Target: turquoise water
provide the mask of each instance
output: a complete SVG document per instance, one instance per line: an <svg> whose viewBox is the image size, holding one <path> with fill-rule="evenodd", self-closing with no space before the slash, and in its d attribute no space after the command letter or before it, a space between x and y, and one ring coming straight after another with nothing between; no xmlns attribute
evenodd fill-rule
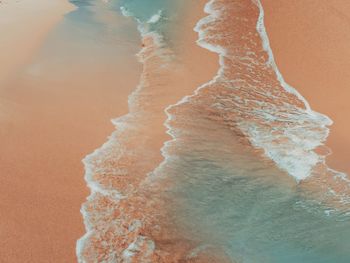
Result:
<svg viewBox="0 0 350 263"><path fill-rule="evenodd" d="M136 18L143 22L146 22L161 9L164 13L164 16L169 17L170 12L175 11L174 8L178 5L177 1L165 0L121 0L116 6L122 7L120 6L122 6L132 13Z"/></svg>
<svg viewBox="0 0 350 263"><path fill-rule="evenodd" d="M115 2L112 7L116 10L124 9L129 15L143 25L147 24L145 28L147 32L155 32L159 34L162 38L162 42L168 46L174 49L176 45L181 45L181 43L177 41L176 37L178 33L176 27L183 19L183 17L186 13L186 9L190 3L185 0L179 0L175 1L169 0L123 0ZM150 22L152 19L156 19L156 22Z"/></svg>
<svg viewBox="0 0 350 263"><path fill-rule="evenodd" d="M286 262L323 262L327 263L338 262L349 262L350 254L350 226L349 217L338 212L328 216L324 212L326 208L309 199L306 192L291 183L284 182L280 177L287 176L276 169L269 163L256 159L237 151L244 149L244 145L236 144L235 152L229 151L228 146L219 142L202 144L199 148L197 138L192 140L186 139L186 146L181 145L181 150L175 161L168 161L167 168L168 176L173 177L177 186L170 190L169 205L173 210L170 217L182 228L182 233L186 233L184 239L196 239L202 244L223 248L228 255L236 262L263 263Z"/></svg>

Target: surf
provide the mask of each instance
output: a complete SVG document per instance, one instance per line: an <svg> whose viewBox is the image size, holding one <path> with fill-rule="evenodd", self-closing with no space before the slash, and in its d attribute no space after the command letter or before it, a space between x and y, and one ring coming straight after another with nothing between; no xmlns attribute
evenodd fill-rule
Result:
<svg viewBox="0 0 350 263"><path fill-rule="evenodd" d="M347 262L349 255L347 246L349 234L347 176L328 167L325 160L330 151L324 146L332 120L325 115L314 111L298 91L285 82L275 63L263 22L264 14L260 1L240 1L210 0L203 9L208 15L200 20L194 28L198 35L197 45L218 54L218 73L209 81L199 86L193 86L190 93L177 93L177 80L184 73L163 24L169 17L164 7L146 14L133 12L132 6L122 5L121 12L136 21L142 40L142 48L138 55L143 68L139 86L129 97L129 113L113 120L116 129L105 144L84 159L86 171L85 178L92 192L82 209L87 233L77 242L77 254L80 262L102 261L109 262L172 262L197 260L204 262L209 259L213 262ZM164 145L159 145L158 137L162 138ZM332 248L337 253L329 253L328 248ZM154 129L164 125L163 130Z"/></svg>

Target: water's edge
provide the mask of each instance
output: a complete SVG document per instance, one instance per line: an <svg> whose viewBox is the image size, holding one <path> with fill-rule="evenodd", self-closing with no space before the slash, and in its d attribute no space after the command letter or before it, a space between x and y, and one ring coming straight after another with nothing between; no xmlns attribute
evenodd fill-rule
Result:
<svg viewBox="0 0 350 263"><path fill-rule="evenodd" d="M248 123L239 120L237 126L255 148L262 149L266 157L273 161L278 168L286 172L295 179L297 183L316 175L338 178L342 178L343 182L348 182L345 174L333 170L326 165L326 156L317 154L316 149L320 147L325 147L324 144L329 134L328 126L333 123L329 117L312 110L305 98L294 88L285 82L275 62L264 24L264 13L263 8L259 0L251 0L259 8L259 15L256 25L256 30L260 37L262 43L262 47L267 54L266 67L273 71L280 85L284 91L294 97L298 104L292 112L300 114L293 119L289 114L283 122L288 121L298 123L298 116L301 116L304 123L310 132L302 139L297 137L293 129L283 125L279 127L284 139L288 140L288 148L297 150L285 154L285 149L279 143L275 144L272 139L266 137L265 129L260 129L259 122L253 130L254 122ZM77 241L76 251L79 263L90 262L86 260L92 255L86 256L86 248L92 241L101 242L94 239L98 231L105 231L105 226L100 225L108 222L110 229L115 230L114 235L118 235L119 231L118 227L119 221L107 221L98 219L99 208L90 204L96 200L108 200L112 211L114 206L119 206L121 201L128 199L126 192L135 190L133 184L128 190L122 189L115 189L113 183L103 185L96 179L96 175L112 173L108 168L101 169L102 158L109 156L113 150L118 151L118 158L123 158L123 154L127 155L123 145L127 131L135 128L135 119L143 117L138 115L138 111L143 107L139 105L139 95L146 84L141 76L140 84L129 97L129 113L112 121L116 129L105 144L83 159L85 170L85 179L91 192L81 210L86 230L86 234ZM144 179L150 173L153 177L160 173L171 157L169 151L172 145L176 144L178 136L171 123L176 120L172 111L176 108L186 103L209 86L219 82L235 82L225 78L226 62L231 59L229 50L222 46L213 44L208 41L208 26L219 19L225 10L215 7L217 0L211 0L205 5L204 12L209 15L199 21L194 29L198 34L198 45L219 55L219 69L217 75L209 82L195 89L193 95L185 97L175 104L168 106L165 111L167 119L164 124L167 128L167 132L173 139L166 142L160 150L164 158L161 164L152 172L144 169ZM132 241L127 248L121 251L113 251L114 247L110 244L100 245L108 250L109 256L105 258L106 262L118 262L120 257L127 262L143 247L147 247L143 255L145 262L149 262L155 248L155 242L149 237L136 234L128 238ZM139 30L144 42L151 42L152 47L163 49L162 36L153 31L149 31L150 24L157 23L163 14L159 11L155 14L145 23L138 21ZM274 117L273 113L266 117L262 112L259 121L268 126L270 121L279 121L284 117L279 110ZM145 64L149 56L150 47L146 45L139 52L140 63ZM120 174L127 173L128 167L115 167ZM125 17L132 16L126 9L121 9ZM137 232L139 222L135 222L135 227L130 232ZM172 56L167 51L161 56ZM103 211L103 216L108 212ZM120 150L116 148L119 144ZM336 192L334 188L329 189ZM123 234L129 236L128 232Z"/></svg>

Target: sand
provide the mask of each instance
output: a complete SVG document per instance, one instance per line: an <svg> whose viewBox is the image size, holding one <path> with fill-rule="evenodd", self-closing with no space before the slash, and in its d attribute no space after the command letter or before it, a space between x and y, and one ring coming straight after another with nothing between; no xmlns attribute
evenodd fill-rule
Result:
<svg viewBox="0 0 350 263"><path fill-rule="evenodd" d="M108 71L104 74L86 70L80 72L88 77L80 80L65 78L63 82L42 79L36 80L26 78L14 80L11 84L12 91L8 91L3 96L14 104L8 104L6 109L11 118L1 123L0 136L1 151L0 160L0 167L2 175L2 183L0 187L1 208L1 240L0 253L4 262L76 262L75 250L76 240L85 232L80 211L80 207L88 193L83 177L84 171L81 159L104 142L113 127L110 122L111 118L125 113L127 109L127 96L135 88L138 70L135 70L135 76L128 76L122 70L120 74L112 74ZM119 81L123 73L126 80ZM115 88L119 83L122 89ZM50 87L49 91L44 87Z"/></svg>
<svg viewBox="0 0 350 263"><path fill-rule="evenodd" d="M0 188L0 248L1 262L76 262L75 242L85 232L79 210L88 193L83 177L84 171L81 159L104 142L113 129L110 119L127 113L127 97L136 86L140 75L140 68L135 67L135 58L121 68L82 67L81 71L71 75L83 74L84 78L49 75L41 78L20 74L25 65L30 64L45 38L47 33L72 7L64 1L23 0L1 2L0 7L0 31L4 41L0 41L0 50L9 52L0 52L0 95L1 99L0 152L0 166L2 181ZM347 157L350 153L349 140L350 125L346 118L350 113L348 84L350 80L347 70L350 66L349 54L350 31L348 14L350 10L350 2L334 0L286 1L262 0L265 11L265 23L277 64L286 80L303 94L314 109L330 116L334 121L328 143L335 153L328 160L333 168L350 172ZM172 102L192 92L195 88L211 79L218 69L218 56L195 45L197 34L191 30L200 17L204 16L202 11L206 0L194 1L184 22L185 28L178 36L187 48L178 51L187 73L177 84L177 97L171 98ZM163 115L162 120L153 127L158 138L154 144L154 150L158 151L165 141L169 139L162 124L167 116ZM162 158L159 153L154 165L155 168Z"/></svg>
<svg viewBox="0 0 350 263"><path fill-rule="evenodd" d="M50 31L72 7L64 1L22 0L3 3L0 7L0 31L6 41L0 41L1 49L7 51L0 53L1 69L0 84L0 168L1 174L0 197L0 262L76 262L75 248L76 240L85 232L79 207L89 193L83 179L84 171L81 161L83 157L101 145L113 128L110 119L127 112L127 96L136 86L140 72L136 58L132 56L119 68L114 68L109 64L83 64L79 61L69 64L69 70L60 69L63 65L59 64L52 68L45 67L41 73L32 70L32 64L42 60L37 57Z"/></svg>
<svg viewBox="0 0 350 263"><path fill-rule="evenodd" d="M84 156L103 144L114 129L109 119L125 114L127 110L127 97L135 88L139 80L140 72L140 65L136 66L136 58L132 57L129 62L125 62L119 68L108 65L80 65L79 70L69 75L55 75L55 71L40 77L34 74L28 74L26 65L30 65L46 34L33 35L34 27L45 24L47 30L54 24L50 21L30 22L33 29L24 32L22 27L17 29L18 34L8 37L4 48L13 50L18 48L18 55L12 58L6 54L2 54L4 73L0 78L7 84L0 89L1 107L0 146L0 167L2 178L0 189L0 253L2 262L76 262L75 247L77 239L85 233L79 208L89 194L83 177L84 171L81 161ZM193 4L184 23L186 27L179 36L186 49L181 50L181 61L187 69L187 75L178 81L177 98L172 98L173 104L182 97L193 92L195 88L211 79L218 69L218 56L195 45L197 34L192 30L198 19L204 16L203 7L207 1L201 0ZM161 134L154 146L158 154L157 162L161 161L160 148L169 137L165 135L164 125L160 121L154 129L156 135ZM18 25L18 21L13 21L10 31ZM37 16L29 14L35 9L29 9L28 18ZM204 63L207 67L198 67ZM167 115L163 114L164 121Z"/></svg>
<svg viewBox="0 0 350 263"><path fill-rule="evenodd" d="M313 109L327 115L335 122L330 128L330 134L327 143L334 153L327 159L330 167L350 173L350 166L349 162L350 152L350 123L348 119L350 112L350 91L349 87L350 79L350 48L350 16L350 2L334 0L312 0L308 1L298 0L286 1L262 0L265 13L265 24L277 65L286 81L297 89L309 102Z"/></svg>

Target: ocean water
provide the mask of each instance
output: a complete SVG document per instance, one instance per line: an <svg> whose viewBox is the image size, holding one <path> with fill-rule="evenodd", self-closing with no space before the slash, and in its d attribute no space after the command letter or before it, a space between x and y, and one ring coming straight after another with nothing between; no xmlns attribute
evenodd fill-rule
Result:
<svg viewBox="0 0 350 263"><path fill-rule="evenodd" d="M329 150L324 146L332 120L323 114L313 111L298 90L286 84L275 63L263 22L263 8L258 0L211 0L205 7L206 17L200 20L194 30L199 33L198 45L218 54L220 68L211 81L193 89L192 95L180 97L172 103L177 94L171 80L182 75L174 74L179 66L173 46L175 34L171 32L172 24L178 22L188 4L182 1L139 1L126 0L106 2L107 7L136 22L142 43L138 58L143 67L139 85L129 97L129 114L113 119L116 129L105 144L84 159L86 171L85 178L92 192L82 209L87 232L77 243L78 262L198 262L287 263L291 262L343 263L350 261L349 181L346 175L327 166L326 159ZM161 134L154 130L155 124L164 123L170 138L158 152L154 150L155 138ZM173 93L173 99L166 98Z"/></svg>

